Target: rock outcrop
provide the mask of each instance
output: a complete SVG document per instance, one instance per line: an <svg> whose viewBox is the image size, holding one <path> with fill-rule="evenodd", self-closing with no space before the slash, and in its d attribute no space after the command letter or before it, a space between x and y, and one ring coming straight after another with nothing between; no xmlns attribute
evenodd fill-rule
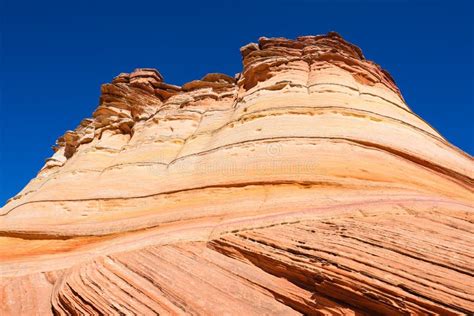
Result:
<svg viewBox="0 0 474 316"><path fill-rule="evenodd" d="M472 157L453 146L408 107L390 74L364 58L360 49L333 33L321 36L306 36L295 39L265 38L241 48L243 71L234 77L214 73L180 86L168 84L157 70L145 68L119 76L103 86L99 105L92 117L58 139L55 152L35 178L0 210L0 290L2 315L223 314L255 315L272 314L466 314L474 311L473 233L474 229L474 166Z"/></svg>

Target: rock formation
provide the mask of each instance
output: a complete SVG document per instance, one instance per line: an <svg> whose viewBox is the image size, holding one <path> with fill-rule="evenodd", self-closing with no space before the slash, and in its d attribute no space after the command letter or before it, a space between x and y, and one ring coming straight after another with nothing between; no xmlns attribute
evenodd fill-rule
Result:
<svg viewBox="0 0 474 316"><path fill-rule="evenodd" d="M212 314L218 315L367 314L460 314L474 312L473 234L474 230L474 166L472 157L453 146L408 107L390 75L374 63L365 59L360 49L333 33L321 36L306 36L295 39L265 38L241 48L243 71L234 77L213 73L179 87L165 82L159 71L146 68L120 75L102 87L100 103L92 118L83 120L75 130L68 131L56 141L55 152L35 178L0 210L0 275L1 315L95 315Z"/></svg>

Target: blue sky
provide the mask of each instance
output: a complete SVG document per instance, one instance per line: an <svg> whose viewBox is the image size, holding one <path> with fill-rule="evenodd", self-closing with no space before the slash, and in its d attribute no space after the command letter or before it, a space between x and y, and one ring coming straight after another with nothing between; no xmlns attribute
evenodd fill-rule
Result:
<svg viewBox="0 0 474 316"><path fill-rule="evenodd" d="M181 84L203 76L210 72L220 72L232 75L241 70L240 47L249 42L255 42L261 36L281 36L293 38L300 35L321 34L333 30L360 47L367 58L375 61L392 74L411 108L438 130L451 142L470 154L474 155L473 104L474 73L473 64L473 10L471 1L386 0L347 1L285 0L261 1L105 1L37 1L1 0L0 95L0 204L18 192L39 170L52 153L51 148L58 136L77 125L82 118L89 117L97 105L101 84L108 82L120 72L128 72L138 67L153 67L159 69L168 83Z"/></svg>

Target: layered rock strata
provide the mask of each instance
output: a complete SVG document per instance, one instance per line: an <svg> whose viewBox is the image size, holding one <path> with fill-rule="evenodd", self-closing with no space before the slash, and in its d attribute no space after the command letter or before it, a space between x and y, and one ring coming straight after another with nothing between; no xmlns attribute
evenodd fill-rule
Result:
<svg viewBox="0 0 474 316"><path fill-rule="evenodd" d="M241 48L243 71L234 77L214 73L180 86L168 84L157 70L145 68L117 76L110 84L103 85L100 103L92 117L58 139L55 152L35 178L0 210L0 294L2 315L221 314L261 315L266 314L465 314L474 311L473 233L474 229L474 166L472 157L453 146L408 107L390 75L374 63L365 59L360 49L333 33L321 36L306 36L295 39L265 38Z"/></svg>

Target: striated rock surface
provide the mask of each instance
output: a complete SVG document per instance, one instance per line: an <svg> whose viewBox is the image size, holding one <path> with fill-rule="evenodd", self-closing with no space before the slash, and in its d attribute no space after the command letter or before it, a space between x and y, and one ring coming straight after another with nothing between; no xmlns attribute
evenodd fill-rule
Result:
<svg viewBox="0 0 474 316"><path fill-rule="evenodd" d="M452 145L408 108L390 74L363 57L361 50L334 33L321 36L306 36L295 39L265 38L241 48L243 71L234 77L214 73L180 86L168 84L157 70L145 68L117 76L110 84L103 85L100 103L92 117L58 139L55 152L35 178L0 210L0 315L113 315L196 314L237 315L349 314L467 314L474 311L474 233L474 159Z"/></svg>

